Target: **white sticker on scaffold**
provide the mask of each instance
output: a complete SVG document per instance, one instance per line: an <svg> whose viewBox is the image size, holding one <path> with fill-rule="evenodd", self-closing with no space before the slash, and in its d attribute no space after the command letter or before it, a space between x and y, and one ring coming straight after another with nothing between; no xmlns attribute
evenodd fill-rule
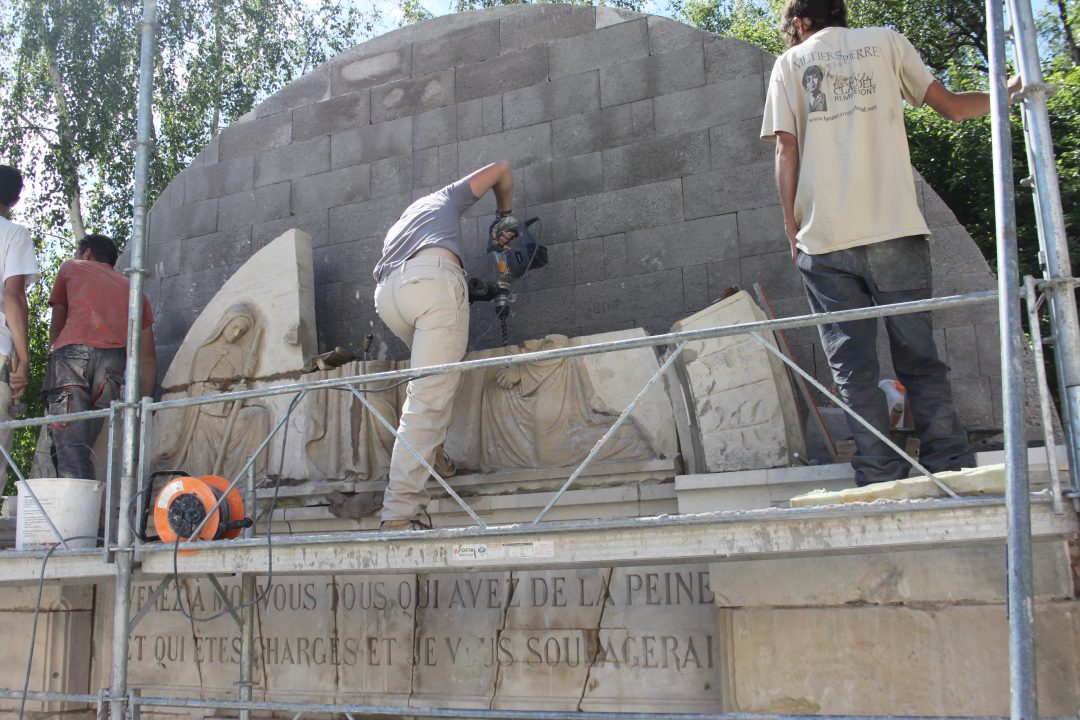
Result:
<svg viewBox="0 0 1080 720"><path fill-rule="evenodd" d="M554 557L554 541L522 541L503 543L461 543L451 545L450 562L454 564L473 564L487 562L496 562L514 559L529 559L550 558Z"/></svg>

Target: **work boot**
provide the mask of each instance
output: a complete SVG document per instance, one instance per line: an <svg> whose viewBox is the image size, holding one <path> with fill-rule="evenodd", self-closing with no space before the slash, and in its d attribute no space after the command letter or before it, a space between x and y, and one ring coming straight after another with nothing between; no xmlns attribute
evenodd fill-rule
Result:
<svg viewBox="0 0 1080 720"><path fill-rule="evenodd" d="M456 464L446 453L442 444L436 448L436 453L433 467L440 477L445 479L456 475Z"/></svg>
<svg viewBox="0 0 1080 720"><path fill-rule="evenodd" d="M390 520L382 521L380 525L380 532L410 531L431 530L430 524L416 519L394 519Z"/></svg>

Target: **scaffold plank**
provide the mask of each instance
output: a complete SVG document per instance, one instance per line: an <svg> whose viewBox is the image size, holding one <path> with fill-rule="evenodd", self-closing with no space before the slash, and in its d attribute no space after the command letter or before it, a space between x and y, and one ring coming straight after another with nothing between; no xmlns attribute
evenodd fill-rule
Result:
<svg viewBox="0 0 1080 720"><path fill-rule="evenodd" d="M517 525L391 533L345 533L317 536L283 536L273 540L273 571L282 574L432 572L634 565L816 555L938 547L962 544L1004 544L1007 532L1007 513L1002 500L966 498L810 508L711 513L609 521L602 520L544 524L540 526ZM268 555L265 538L241 541L203 543L198 550L175 558L181 574L245 572L260 574L268 570ZM1077 534L1076 513L1054 514L1048 501L1032 504L1033 537L1038 540L1060 539ZM174 554L162 546L141 550L141 574L155 576L172 573Z"/></svg>
<svg viewBox="0 0 1080 720"><path fill-rule="evenodd" d="M361 532L273 537L273 572L285 574L432 572L638 565L886 551L974 544L1005 544L1008 517L1001 499L930 500L860 504L815 508L784 508L612 520L597 520L525 525L440 529L430 531L387 533ZM198 550L182 552L176 559L180 574L266 573L269 559L265 537L252 539L198 543ZM114 566L104 562L99 551L55 551L46 566L46 581L97 582L114 578ZM1032 503L1033 538L1037 541L1070 538L1078 533L1077 515L1070 511L1056 515L1046 498ZM0 585L23 584L39 579L44 552L0 552ZM160 577L173 573L173 546L150 544L139 547L137 577Z"/></svg>

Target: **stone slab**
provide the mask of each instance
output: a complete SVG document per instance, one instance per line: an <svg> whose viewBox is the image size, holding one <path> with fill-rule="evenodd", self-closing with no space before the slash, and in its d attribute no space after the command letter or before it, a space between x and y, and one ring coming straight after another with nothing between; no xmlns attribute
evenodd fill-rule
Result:
<svg viewBox="0 0 1080 720"><path fill-rule="evenodd" d="M220 289L190 329L184 345L177 354L164 377L163 386L166 390L186 386L197 346L235 303L251 299L251 287L261 288L258 305L265 309L265 341L270 348L260 359L258 374L265 377L302 368L313 354L316 345L313 306L314 283L311 272L311 238L300 231L290 231L251 257Z"/></svg>
<svg viewBox="0 0 1080 720"><path fill-rule="evenodd" d="M600 74L600 101L604 107L632 102L702 86L706 83L703 50L698 33L697 43L671 51L630 60L602 68Z"/></svg>
<svg viewBox="0 0 1080 720"><path fill-rule="evenodd" d="M351 93L380 84L409 77L411 73L412 48L410 44L385 49L359 53L347 53L333 62L331 71L332 81L332 95L335 97Z"/></svg>
<svg viewBox="0 0 1080 720"><path fill-rule="evenodd" d="M507 129L521 127L594 110L600 108L599 82L598 75L595 71L565 77L504 93L503 100L504 123Z"/></svg>
<svg viewBox="0 0 1080 720"><path fill-rule="evenodd" d="M855 605L1006 603L1007 573L1004 547L957 547L946 549L890 552L870 555L841 555L799 559L745 560L717 563L710 566L710 578L718 606L732 608L836 606ZM1074 589L1068 543L1057 541L1034 543L1033 548L1035 593L1039 601L1066 600L1073 598Z"/></svg>
<svg viewBox="0 0 1080 720"><path fill-rule="evenodd" d="M586 356L573 363L592 390L586 399L569 398L566 404L586 400L591 412L606 418L609 426L640 390L659 367L654 352L649 348ZM454 419L448 432L446 443L447 454L462 468L479 469L487 463L503 462L484 459L482 424L493 422L489 414L503 408L501 395L496 385L500 370L489 370L466 375L455 401ZM670 402L663 386L655 386L642 400L628 420L628 430L638 434L651 453L651 459L672 457L678 452ZM567 345L574 346L644 335L642 330L563 339ZM528 407L543 400L544 392L553 392L541 385L520 400ZM509 350L499 348L469 353L465 359L505 356ZM580 420L577 411L562 416L568 423ZM574 461L567 456L567 466L584 460L584 453ZM526 349L538 349L531 344ZM517 389L525 393L522 384ZM621 458L608 458L615 462Z"/></svg>
<svg viewBox="0 0 1080 720"><path fill-rule="evenodd" d="M550 43L550 77L557 78L603 67L648 55L649 50L647 20L643 17L636 20L598 29L593 32Z"/></svg>
<svg viewBox="0 0 1080 720"><path fill-rule="evenodd" d="M873 502L877 500L900 500L947 497L946 493L927 476L917 476L889 482L876 483L867 486L830 492L817 491L791 499L791 507L809 507L860 502ZM1005 494L1005 464L997 464L974 468L936 473L935 477L960 496L975 496L986 495L1001 496Z"/></svg>
<svg viewBox="0 0 1080 720"><path fill-rule="evenodd" d="M920 608L890 607L748 610L730 611L732 693L728 702L734 712L854 715L1000 716L1009 713L1008 635L1005 609L1001 604ZM1038 679L1040 714L1071 716L1080 701L1080 646L1077 642L1080 614L1076 601L1036 606L1035 623L1038 641Z"/></svg>
<svg viewBox="0 0 1080 720"><path fill-rule="evenodd" d="M255 111L258 117L282 113L300 107L310 105L329 98L331 90L331 63L325 63L278 91L258 105Z"/></svg>
<svg viewBox="0 0 1080 720"><path fill-rule="evenodd" d="M804 453L797 409L785 366L750 336L740 335L688 343L681 362L689 382L689 391L700 434L703 456L700 460L703 471L746 470L787 465L793 453ZM764 320L765 315L744 290L675 324L672 332ZM766 336L765 341L774 344L772 336Z"/></svg>
<svg viewBox="0 0 1080 720"><path fill-rule="evenodd" d="M582 239L660 225L673 219L677 221L682 220L682 200L681 183L677 179L578 198L575 202L577 211L578 238Z"/></svg>
<svg viewBox="0 0 1080 720"><path fill-rule="evenodd" d="M371 122L376 123L416 114L451 104L454 100L454 74L451 68L420 77L402 80L373 88L371 92Z"/></svg>
<svg viewBox="0 0 1080 720"><path fill-rule="evenodd" d="M54 589L46 592L45 610L39 615L36 637L32 638L30 630L34 620L32 595L29 608L0 610L0 632L5 638L5 662L0 665L0 687L21 690L26 679L27 663L31 655L29 689L82 694L90 692L90 666L94 639L92 610L71 608L62 597L57 598ZM56 702L27 701L26 709L28 717L40 712L44 715L59 714L72 709L72 705ZM25 595L18 590L11 594L5 588L0 603L11 608L22 605ZM21 701L0 699L0 713L8 717L17 717Z"/></svg>
<svg viewBox="0 0 1080 720"><path fill-rule="evenodd" d="M297 142L355 127L370 124L370 92L358 92L295 109L293 113L292 140Z"/></svg>

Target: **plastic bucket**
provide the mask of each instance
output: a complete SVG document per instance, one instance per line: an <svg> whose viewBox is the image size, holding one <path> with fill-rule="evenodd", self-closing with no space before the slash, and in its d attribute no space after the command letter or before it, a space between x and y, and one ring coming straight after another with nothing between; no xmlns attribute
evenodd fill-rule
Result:
<svg viewBox="0 0 1080 720"><path fill-rule="evenodd" d="M78 536L92 536L87 539L71 540L67 543L69 548L95 547L98 530L104 483L92 480L61 478L38 478L30 480L17 482L18 496L18 508L16 526L16 550L27 550L47 548L60 544L35 501L26 488L27 483L57 529L65 539Z"/></svg>

